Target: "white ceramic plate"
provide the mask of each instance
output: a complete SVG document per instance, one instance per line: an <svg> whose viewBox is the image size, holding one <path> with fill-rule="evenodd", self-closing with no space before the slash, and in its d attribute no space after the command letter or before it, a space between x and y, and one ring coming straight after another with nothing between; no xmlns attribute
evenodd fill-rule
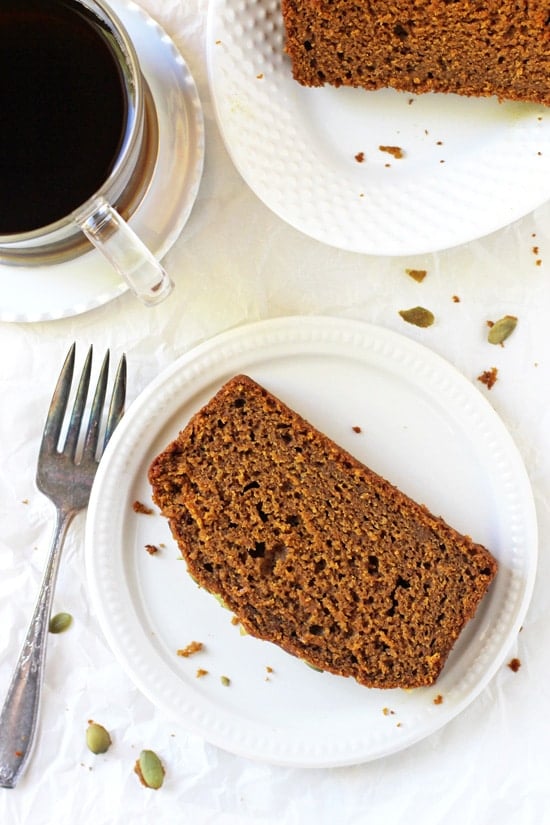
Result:
<svg viewBox="0 0 550 825"><path fill-rule="evenodd" d="M417 96L386 90L376 92L347 88L302 88L292 78L289 60L283 55L284 33L279 0L210 0L207 43L210 83L220 129L237 169L258 197L280 217L311 237L343 249L372 254L403 255L438 250L478 238L508 224L545 202L550 196L550 108L526 104L500 103L495 99L469 99L453 95L432 94ZM405 154L401 161L379 150L379 146L400 146ZM355 157L362 152L365 160L360 164Z"/></svg>
<svg viewBox="0 0 550 825"><path fill-rule="evenodd" d="M251 758L300 766L330 766L357 763L400 750L443 726L478 695L508 654L528 605L535 572L537 541L534 507L526 474L510 436L486 399L444 360L414 342L389 331L348 320L309 317L271 320L227 332L184 355L154 381L131 406L109 445L100 466L89 505L86 533L86 561L91 599L111 649L142 692L184 726L222 748ZM499 574L476 616L461 635L435 687L404 691L369 690L348 679L317 672L273 645L240 634L227 610L191 580L161 515L134 513L133 502L152 502L146 475L151 461L228 378L240 372L248 373L347 449L455 526L490 547L500 562ZM205 650L187 660L175 652L194 640L204 642ZM145 545L163 545L155 556L146 552ZM208 676L196 678L197 667L208 670ZM222 675L231 679L229 688L220 682ZM440 693L443 703L433 704Z"/></svg>
<svg viewBox="0 0 550 825"><path fill-rule="evenodd" d="M157 110L159 134L159 149L156 167L148 190L129 222L136 233L159 259L165 255L178 237L188 219L196 198L202 174L204 154L204 131L202 110L195 83L183 58L173 42L159 25L142 9L130 0L111 0L112 9L121 19L132 39ZM30 322L44 321L77 315L106 303L128 290L127 285L98 252L94 250L78 258L60 264L38 267L0 265L0 321Z"/></svg>

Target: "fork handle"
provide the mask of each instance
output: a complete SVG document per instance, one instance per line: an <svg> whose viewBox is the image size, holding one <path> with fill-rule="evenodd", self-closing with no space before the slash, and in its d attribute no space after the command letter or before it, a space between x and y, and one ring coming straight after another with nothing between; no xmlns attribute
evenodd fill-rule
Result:
<svg viewBox="0 0 550 825"><path fill-rule="evenodd" d="M56 521L47 562L35 608L0 717L0 787L14 788L30 757L34 743L39 713L41 691L51 608L59 561L65 535L70 522L75 513L57 509Z"/></svg>

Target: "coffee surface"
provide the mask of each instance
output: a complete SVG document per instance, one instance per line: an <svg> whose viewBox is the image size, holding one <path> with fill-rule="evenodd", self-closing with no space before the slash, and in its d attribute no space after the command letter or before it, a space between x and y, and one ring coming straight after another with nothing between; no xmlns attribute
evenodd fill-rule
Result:
<svg viewBox="0 0 550 825"><path fill-rule="evenodd" d="M59 0L0 0L0 110L2 114L2 127L0 131L0 235L28 231L50 224L70 213L98 190L108 177L118 155L124 135L127 105L120 69L99 21L89 12L76 4Z"/></svg>

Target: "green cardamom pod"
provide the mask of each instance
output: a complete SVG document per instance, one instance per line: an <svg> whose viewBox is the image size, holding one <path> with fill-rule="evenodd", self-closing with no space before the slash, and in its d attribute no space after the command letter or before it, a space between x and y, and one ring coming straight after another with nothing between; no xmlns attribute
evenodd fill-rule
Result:
<svg viewBox="0 0 550 825"><path fill-rule="evenodd" d="M506 315L491 325L488 334L488 341L492 344L501 344L506 340L516 327L518 319L514 316Z"/></svg>
<svg viewBox="0 0 550 825"><path fill-rule="evenodd" d="M420 306L418 306L413 308L399 311L399 315L408 323L424 328L431 326L434 322L435 318L433 313L429 310Z"/></svg>

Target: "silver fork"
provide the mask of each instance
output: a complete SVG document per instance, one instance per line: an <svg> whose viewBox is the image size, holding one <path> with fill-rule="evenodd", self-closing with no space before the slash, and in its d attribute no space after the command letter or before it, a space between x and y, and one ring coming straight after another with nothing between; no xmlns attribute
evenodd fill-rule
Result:
<svg viewBox="0 0 550 825"><path fill-rule="evenodd" d="M30 624L0 717L0 787L14 788L27 763L33 747L39 714L40 697L52 601L61 552L67 529L75 514L86 507L101 454L123 414L126 390L126 358L122 355L114 382L102 443L99 442L109 369L109 350L105 355L96 386L82 448L79 439L89 387L92 362L92 346L88 352L76 393L63 447L59 447L74 373L75 349L75 343L70 348L56 386L48 413L39 453L36 478L38 489L52 501L56 509L55 528L38 598Z"/></svg>

